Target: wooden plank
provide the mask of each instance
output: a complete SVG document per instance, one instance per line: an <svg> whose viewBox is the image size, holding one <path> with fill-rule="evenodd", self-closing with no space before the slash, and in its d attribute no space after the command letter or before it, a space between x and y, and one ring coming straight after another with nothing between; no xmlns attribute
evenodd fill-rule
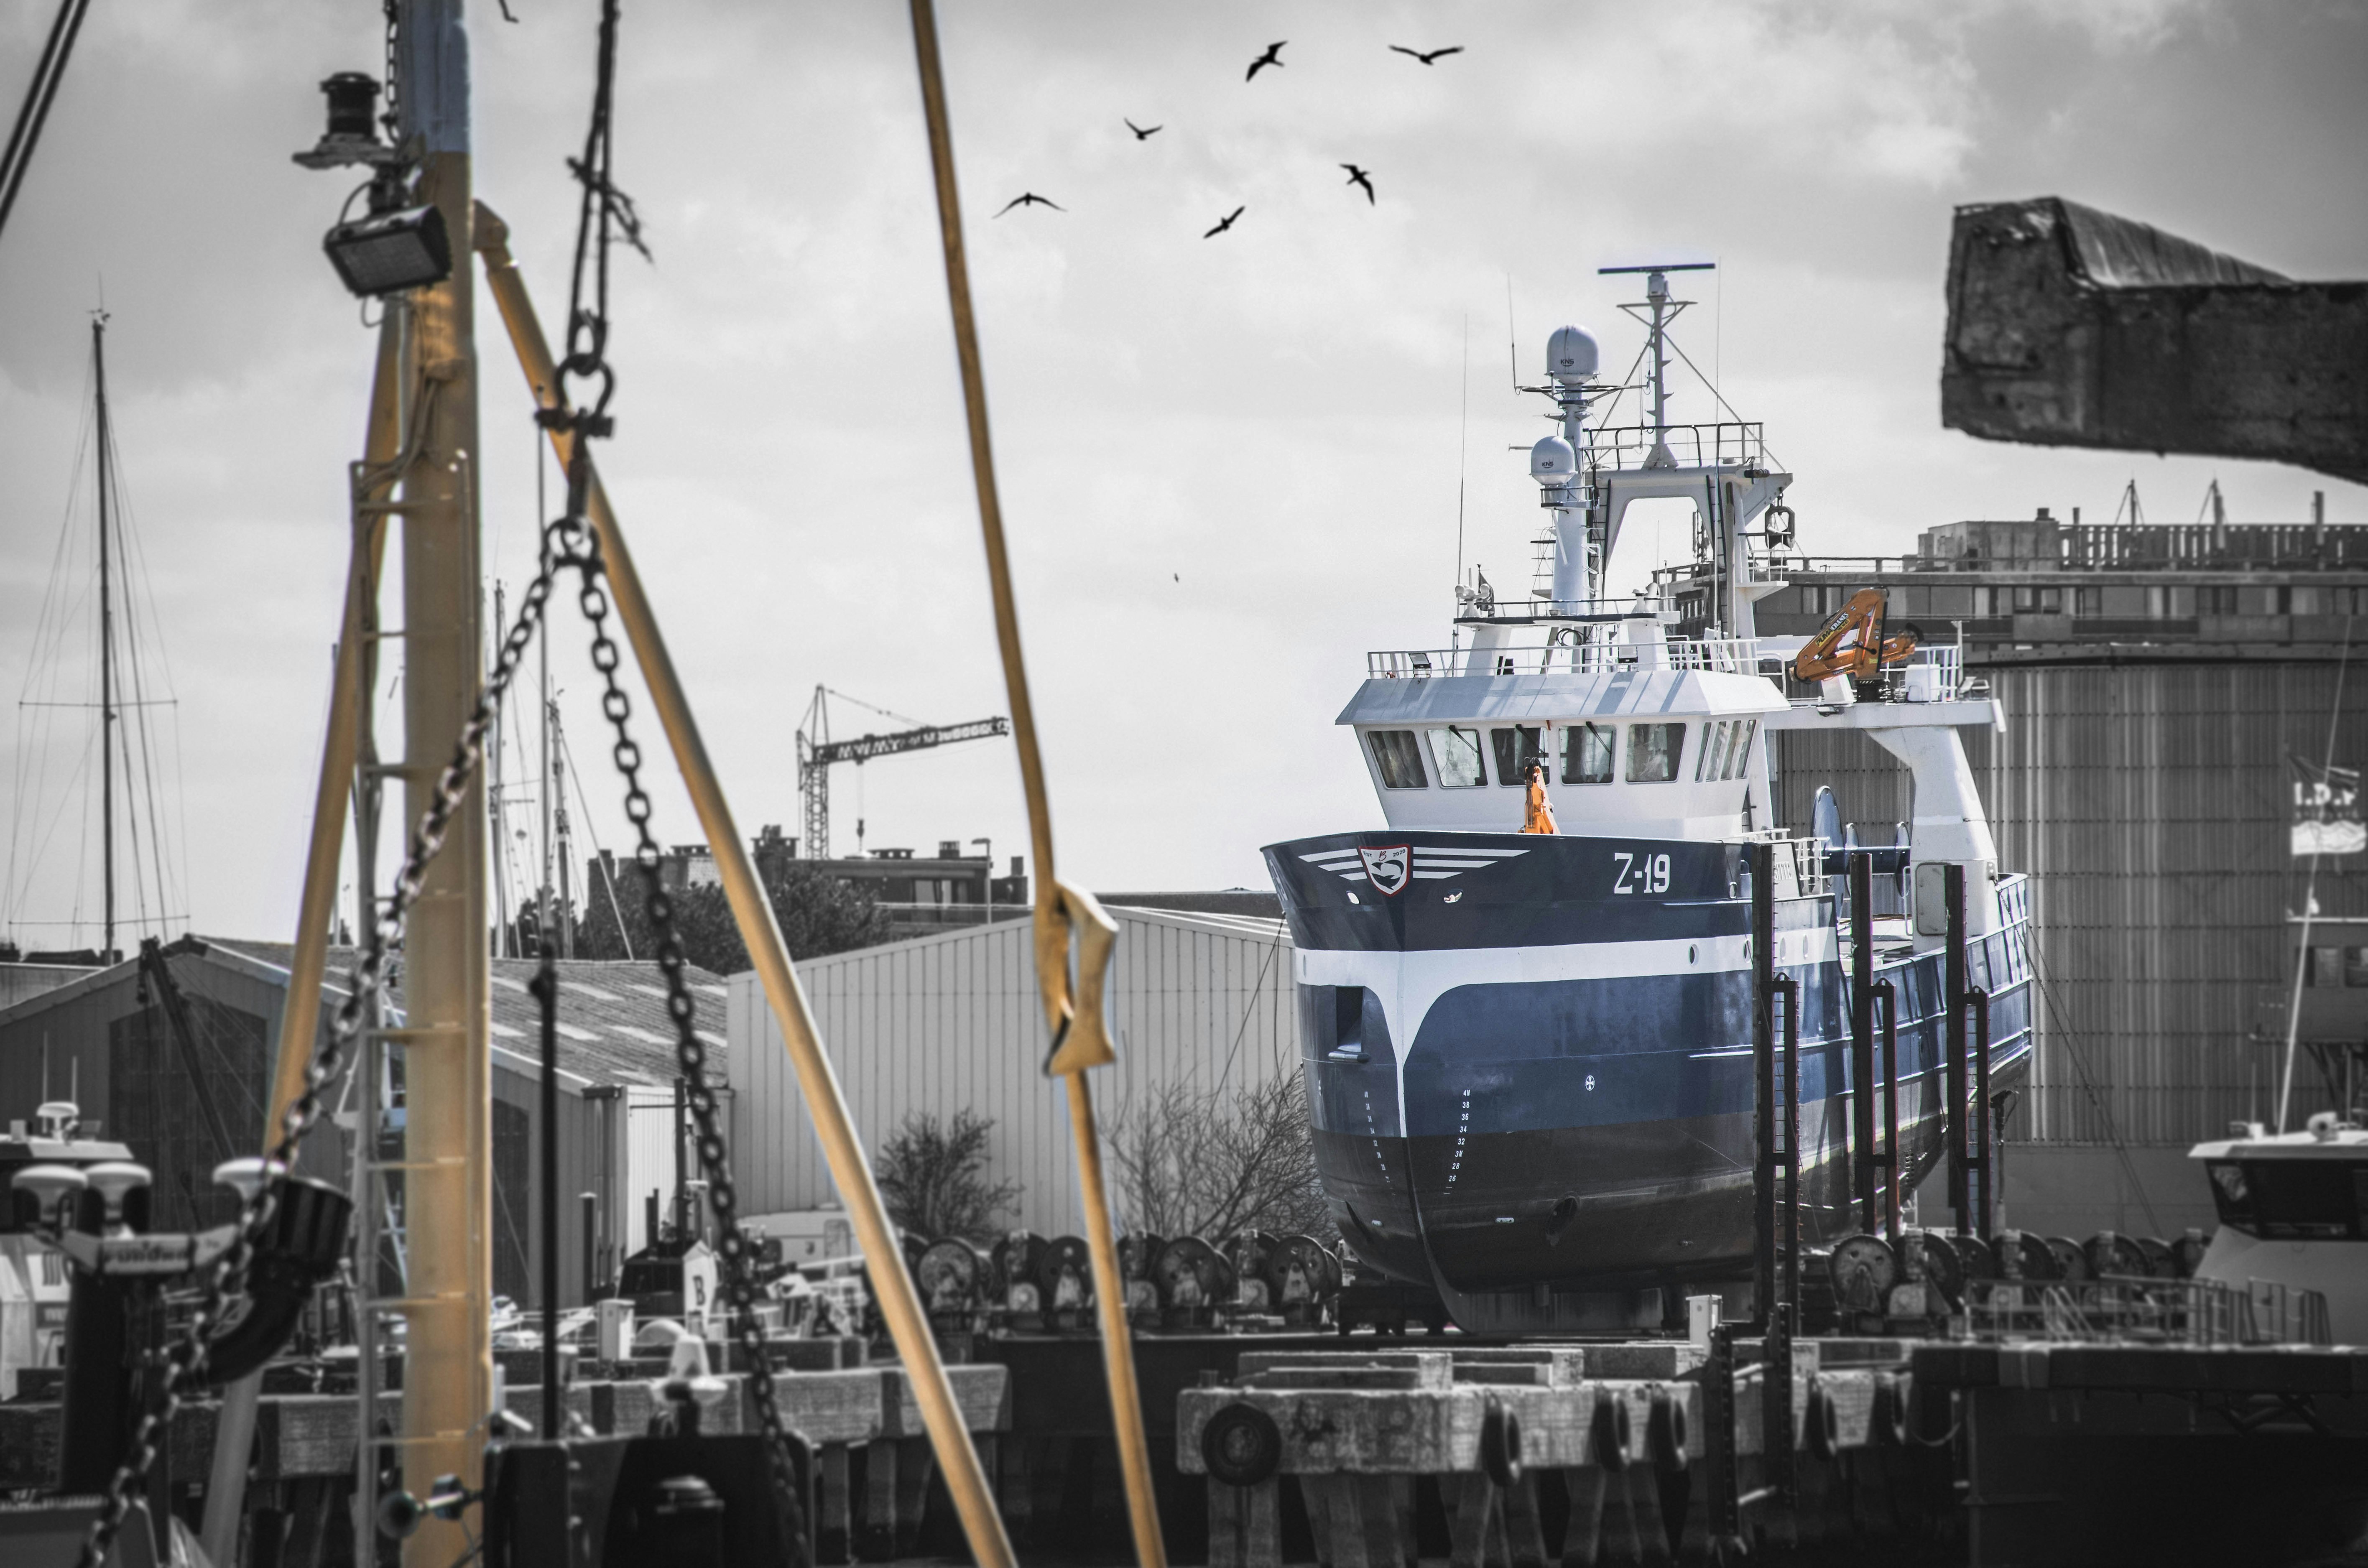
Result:
<svg viewBox="0 0 2368 1568"><path fill-rule="evenodd" d="M1282 1472L1304 1475L1346 1471L1371 1473L1443 1473L1474 1468L1484 1392L1476 1388L1452 1388L1442 1391L1378 1392L1350 1390L1187 1389L1178 1398L1178 1467L1186 1473L1201 1473L1201 1433L1216 1411L1237 1402L1261 1409L1274 1420L1283 1438ZM1513 1390L1513 1394L1537 1394L1546 1391Z"/></svg>
<svg viewBox="0 0 2368 1568"><path fill-rule="evenodd" d="M1210 1537L1209 1568L1281 1568L1279 1481L1272 1477L1252 1487L1237 1488L1212 1480L1208 1485Z"/></svg>
<svg viewBox="0 0 2368 1568"><path fill-rule="evenodd" d="M1440 1478L1441 1496L1449 1517L1451 1547L1450 1568L1509 1568L1511 1557L1506 1527L1505 1495L1486 1474L1474 1472Z"/></svg>
<svg viewBox="0 0 2368 1568"><path fill-rule="evenodd" d="M1538 1471L1527 1469L1512 1487L1500 1489L1502 1528L1509 1568L1547 1568L1550 1561L1545 1546L1538 1493Z"/></svg>
<svg viewBox="0 0 2368 1568"><path fill-rule="evenodd" d="M1564 1473L1570 1507L1562 1556L1563 1568L1596 1568L1602 1562L1601 1537L1605 1502L1611 1476L1596 1466L1566 1469Z"/></svg>
<svg viewBox="0 0 2368 1568"><path fill-rule="evenodd" d="M818 1476L818 1502L815 1527L816 1562L828 1565L845 1564L850 1561L852 1547L849 1485L849 1449L846 1444L833 1442L821 1447L815 1455Z"/></svg>

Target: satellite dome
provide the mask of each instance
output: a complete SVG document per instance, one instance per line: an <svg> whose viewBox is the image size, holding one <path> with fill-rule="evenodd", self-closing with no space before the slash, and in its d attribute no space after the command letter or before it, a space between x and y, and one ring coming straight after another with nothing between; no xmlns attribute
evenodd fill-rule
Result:
<svg viewBox="0 0 2368 1568"><path fill-rule="evenodd" d="M1576 477L1577 456L1570 443L1559 436L1550 435L1537 441L1531 449L1531 474L1541 485L1551 487L1567 484Z"/></svg>
<svg viewBox="0 0 2368 1568"><path fill-rule="evenodd" d="M1599 345L1593 335L1582 326L1565 325L1555 330L1550 339L1547 353L1548 371L1557 381L1576 385L1588 381L1598 372L1600 358Z"/></svg>

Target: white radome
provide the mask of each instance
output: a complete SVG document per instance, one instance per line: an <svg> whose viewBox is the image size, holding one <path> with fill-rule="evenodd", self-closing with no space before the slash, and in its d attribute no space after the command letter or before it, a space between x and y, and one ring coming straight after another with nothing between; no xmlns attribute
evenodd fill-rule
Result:
<svg viewBox="0 0 2368 1568"><path fill-rule="evenodd" d="M1551 487L1568 483L1576 472L1577 458L1571 444L1560 436L1551 435L1538 440L1531 448L1530 464L1532 478L1542 485Z"/></svg>
<svg viewBox="0 0 2368 1568"><path fill-rule="evenodd" d="M1582 383L1595 377L1600 362L1600 349L1595 336L1582 326L1565 325L1555 330L1550 337L1547 352L1548 371L1556 381L1569 384Z"/></svg>

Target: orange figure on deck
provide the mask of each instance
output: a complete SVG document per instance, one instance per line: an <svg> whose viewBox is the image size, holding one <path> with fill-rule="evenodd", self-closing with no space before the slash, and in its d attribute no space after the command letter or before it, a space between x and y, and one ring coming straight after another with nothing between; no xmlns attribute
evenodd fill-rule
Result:
<svg viewBox="0 0 2368 1568"><path fill-rule="evenodd" d="M1524 824L1520 831L1524 834L1554 835L1559 831L1546 789L1546 770L1543 762L1532 761L1530 771Z"/></svg>

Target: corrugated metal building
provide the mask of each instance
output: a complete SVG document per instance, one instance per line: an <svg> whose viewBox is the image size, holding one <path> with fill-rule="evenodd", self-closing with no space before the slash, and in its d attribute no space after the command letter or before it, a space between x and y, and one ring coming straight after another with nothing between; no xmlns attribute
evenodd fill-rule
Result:
<svg viewBox="0 0 2368 1568"><path fill-rule="evenodd" d="M1013 1223L1049 1236L1077 1233L1082 1221L1064 1086L1040 1072L1049 1041L1034 978L1031 926L1015 921L804 960L797 970L866 1149L875 1154L908 1114L973 1111L995 1119L989 1179L1021 1184ZM1120 930L1106 1001L1119 1062L1091 1074L1098 1110L1105 1130L1163 1084L1238 1086L1299 1069L1292 942L1281 920L1217 913L1111 907ZM752 972L727 981L734 1089L732 1135L735 1170L749 1211L816 1209L838 1202L763 990Z"/></svg>
<svg viewBox="0 0 2368 1568"><path fill-rule="evenodd" d="M2042 516L2032 521L1957 524L1927 535L1918 556L1870 562L1814 562L1759 608L1762 634L1805 633L1860 585L1884 588L1891 619L1919 621L1928 639L1964 633L1968 668L1988 679L2005 714L2001 733L1964 733L1967 753L1995 825L2002 868L2032 873L2041 994L2033 1080L2010 1125L2005 1187L2012 1223L2075 1235L2106 1227L2157 1234L2215 1223L2208 1190L2185 1152L2240 1119L2273 1119L2283 1018L2272 1041L2257 1028L2261 996L2292 984L2294 941L2286 918L2302 908L2308 866L2289 853L2294 756L2322 761L2333 730L2336 766L2361 767L2368 673L2345 649L2352 627L2367 633L2368 533L2359 527L2081 527ZM1913 816L1907 772L1859 735L1788 733L1778 738L1778 820L1804 828L1817 783L1833 782L1845 821L1881 827ZM2317 902L2328 915L2368 914L2368 884L2348 861L2324 861Z"/></svg>
<svg viewBox="0 0 2368 1568"><path fill-rule="evenodd" d="M41 1099L74 1097L106 1136L124 1142L155 1173L158 1229L223 1223L235 1208L210 1181L222 1151L192 1093L190 1065L156 998L145 994L136 960L108 967L0 1010L0 1122L30 1117ZM675 1050L659 976L652 964L560 962L562 1226L559 1239L564 1305L585 1300L586 1261L579 1193L596 1195L593 1278L612 1277L617 1258L645 1244L647 1197L676 1190ZM192 1014L199 1071L238 1154L260 1149L271 1066L288 982L286 945L191 937L166 949L166 963ZM539 1007L528 992L533 960L493 960L494 1289L532 1305L541 1243L533 1221L533 1138L539 1097ZM329 1091L330 1109L347 1114L304 1143L299 1171L344 1187L349 1182L354 1103L350 1077ZM689 971L713 1076L728 1080L722 1021L726 989L715 975ZM335 949L323 994L323 1029L344 1000L353 951ZM401 1125L399 1046L395 1098L389 1131Z"/></svg>

